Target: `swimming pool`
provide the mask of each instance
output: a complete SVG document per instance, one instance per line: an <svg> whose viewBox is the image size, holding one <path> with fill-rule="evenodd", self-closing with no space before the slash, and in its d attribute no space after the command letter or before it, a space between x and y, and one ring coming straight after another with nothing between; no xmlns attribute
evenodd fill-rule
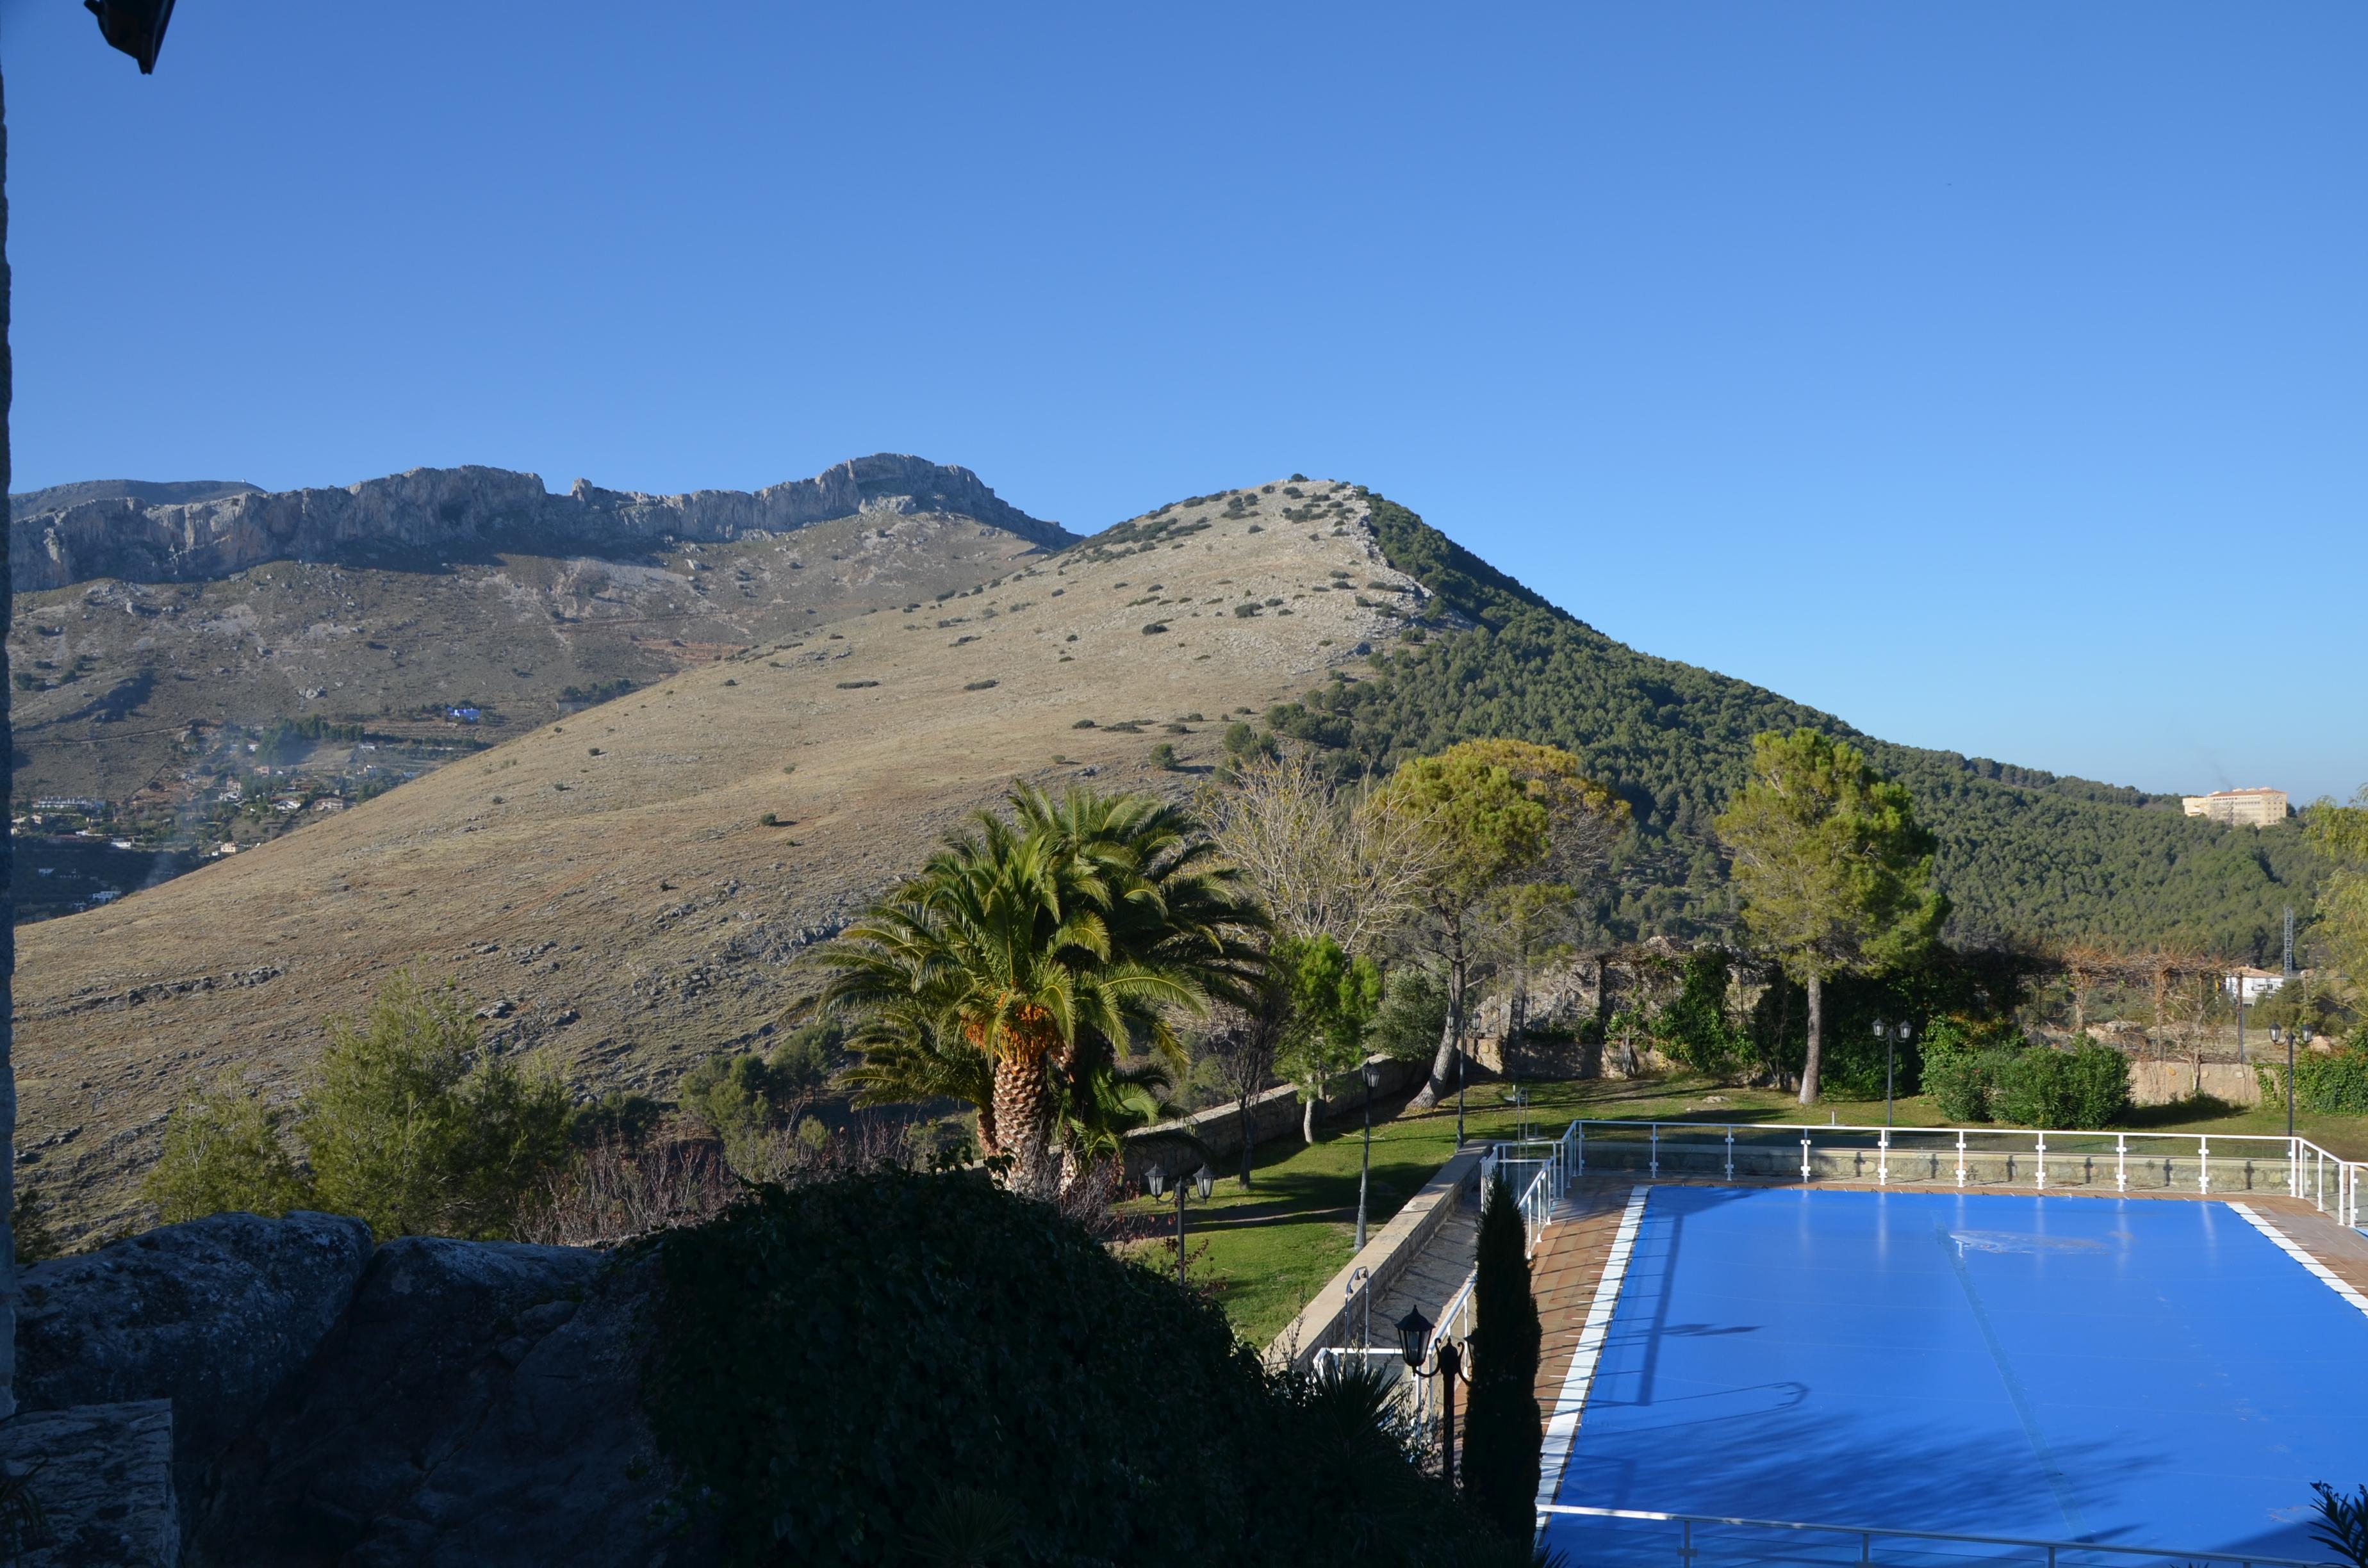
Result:
<svg viewBox="0 0 2368 1568"><path fill-rule="evenodd" d="M2224 1202L2055 1196L1662 1187L1651 1188L1555 1502L1606 1507L2323 1558L2307 1533L2312 1480L2351 1490L2368 1476L2368 1317ZM1579 1564L1671 1562L1669 1528L1556 1517L1545 1538ZM1858 1559L1859 1541L1788 1545L1787 1560Z"/></svg>

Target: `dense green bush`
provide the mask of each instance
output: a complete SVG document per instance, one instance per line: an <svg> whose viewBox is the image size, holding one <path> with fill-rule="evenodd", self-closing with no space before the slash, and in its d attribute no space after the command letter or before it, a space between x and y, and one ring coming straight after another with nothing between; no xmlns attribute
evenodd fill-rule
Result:
<svg viewBox="0 0 2368 1568"><path fill-rule="evenodd" d="M2017 1031L1983 1028L1949 1017L1930 1027L1920 1045L1920 1086L1933 1097L1945 1120L1953 1123L1980 1122L2009 1117L2000 1102L2027 1044Z"/></svg>
<svg viewBox="0 0 2368 1568"><path fill-rule="evenodd" d="M520 1203L569 1158L569 1108L564 1086L547 1068L487 1048L466 1002L453 988L425 986L407 971L397 971L361 1019L331 1018L330 1040L292 1116L224 1085L201 1090L174 1112L142 1191L169 1222L233 1209L275 1215L302 1206L363 1218L379 1237L423 1233L499 1240L514 1233ZM282 1135L290 1129L304 1157L300 1168Z"/></svg>
<svg viewBox="0 0 2368 1568"><path fill-rule="evenodd" d="M1221 1312L1157 1272L1119 1260L1049 1207L1008 1195L972 1173L927 1176L892 1171L787 1189L764 1187L715 1221L654 1241L658 1279L643 1392L657 1442L683 1477L682 1502L712 1519L732 1564L891 1564L935 1549L948 1518L967 1519L1008 1543L992 1561L1013 1564L1282 1565L1527 1562L1528 1548L1502 1542L1409 1462L1402 1443L1379 1418L1384 1403L1360 1381L1272 1377L1232 1335Z"/></svg>
<svg viewBox="0 0 2368 1568"><path fill-rule="evenodd" d="M1368 1033L1368 1043L1374 1049L1400 1060L1429 1062L1436 1051L1445 1028L1447 999L1443 983L1418 964L1407 961L1394 968L1386 974L1383 1001Z"/></svg>
<svg viewBox="0 0 2368 1568"><path fill-rule="evenodd" d="M2028 1127L2091 1130L2109 1126L2129 1108L2126 1058L2119 1051L2085 1036L2072 1051L2033 1046L2001 1056L1989 1102L1995 1119Z"/></svg>
<svg viewBox="0 0 2368 1568"><path fill-rule="evenodd" d="M2355 1031L2339 1050L2328 1055L2316 1051L2297 1052L2294 1072L2294 1093L2297 1108L2321 1114L2368 1115L2368 1027ZM2284 1097L2283 1065L2280 1064L2257 1070L2266 1097L2281 1100Z"/></svg>
<svg viewBox="0 0 2368 1568"><path fill-rule="evenodd" d="M1686 957L1679 994L1662 1009L1653 1024L1653 1033L1661 1050L1674 1061L1690 1069L1723 1078L1735 1075L1749 1054L1749 1040L1727 1020L1725 1002L1730 982L1729 960L1725 950L1707 947L1697 949Z"/></svg>
<svg viewBox="0 0 2368 1568"><path fill-rule="evenodd" d="M786 1035L768 1055L729 1054L712 1057L694 1067L677 1085L677 1104L684 1114L706 1127L725 1145L727 1157L737 1169L753 1169L754 1147L793 1114L802 1103L824 1092L844 1058L841 1031L836 1024L817 1022Z"/></svg>

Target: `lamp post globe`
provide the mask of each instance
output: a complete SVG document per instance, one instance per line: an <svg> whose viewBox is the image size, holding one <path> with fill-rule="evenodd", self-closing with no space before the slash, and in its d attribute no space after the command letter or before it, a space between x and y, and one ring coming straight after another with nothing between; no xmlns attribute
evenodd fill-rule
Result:
<svg viewBox="0 0 2368 1568"><path fill-rule="evenodd" d="M1421 1312L1418 1306L1413 1308L1395 1325L1402 1353L1409 1369L1418 1374L1428 1354L1429 1336L1434 1325Z"/></svg>

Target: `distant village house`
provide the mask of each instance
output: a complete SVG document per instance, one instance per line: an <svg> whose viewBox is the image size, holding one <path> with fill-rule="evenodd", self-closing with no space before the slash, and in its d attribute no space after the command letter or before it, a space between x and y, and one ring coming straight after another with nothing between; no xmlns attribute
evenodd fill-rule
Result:
<svg viewBox="0 0 2368 1568"><path fill-rule="evenodd" d="M2228 972L2223 976L2223 993L2250 1006L2280 989L2285 982L2285 977L2277 972L2244 965Z"/></svg>

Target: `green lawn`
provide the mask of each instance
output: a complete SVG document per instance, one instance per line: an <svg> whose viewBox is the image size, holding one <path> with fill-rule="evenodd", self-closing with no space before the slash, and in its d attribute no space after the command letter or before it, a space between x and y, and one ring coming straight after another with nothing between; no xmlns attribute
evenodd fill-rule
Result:
<svg viewBox="0 0 2368 1568"><path fill-rule="evenodd" d="M1210 1203L1188 1199L1187 1221L1192 1278L1213 1292L1239 1335L1262 1347L1349 1258L1353 1246L1360 1140L1354 1119L1321 1131L1315 1145L1302 1145L1294 1133L1261 1143L1252 1186L1247 1192L1231 1174L1219 1180ZM1572 1118L1747 1123L1808 1120L1881 1125L1884 1103L1821 1100L1811 1116L1782 1091L1721 1087L1699 1078L1675 1076L1646 1080L1587 1080L1528 1085L1531 1135L1558 1136ZM1452 1101L1429 1113L1398 1113L1402 1098L1377 1103L1368 1227L1377 1231L1430 1176L1454 1150L1455 1118ZM2282 1106L2203 1113L2184 1106L2137 1111L2127 1124L2135 1131L2283 1135ZM1518 1131L1507 1085L1491 1083L1473 1088L1467 1105L1467 1127L1473 1139L1510 1138ZM2368 1158L2368 1125L2362 1119L2303 1115L2300 1133L2345 1158ZM1895 1122L1905 1127L1945 1124L1929 1097L1909 1096L1895 1103ZM1144 1199L1125 1207L1172 1224L1173 1203ZM1172 1245L1159 1246L1172 1267Z"/></svg>

